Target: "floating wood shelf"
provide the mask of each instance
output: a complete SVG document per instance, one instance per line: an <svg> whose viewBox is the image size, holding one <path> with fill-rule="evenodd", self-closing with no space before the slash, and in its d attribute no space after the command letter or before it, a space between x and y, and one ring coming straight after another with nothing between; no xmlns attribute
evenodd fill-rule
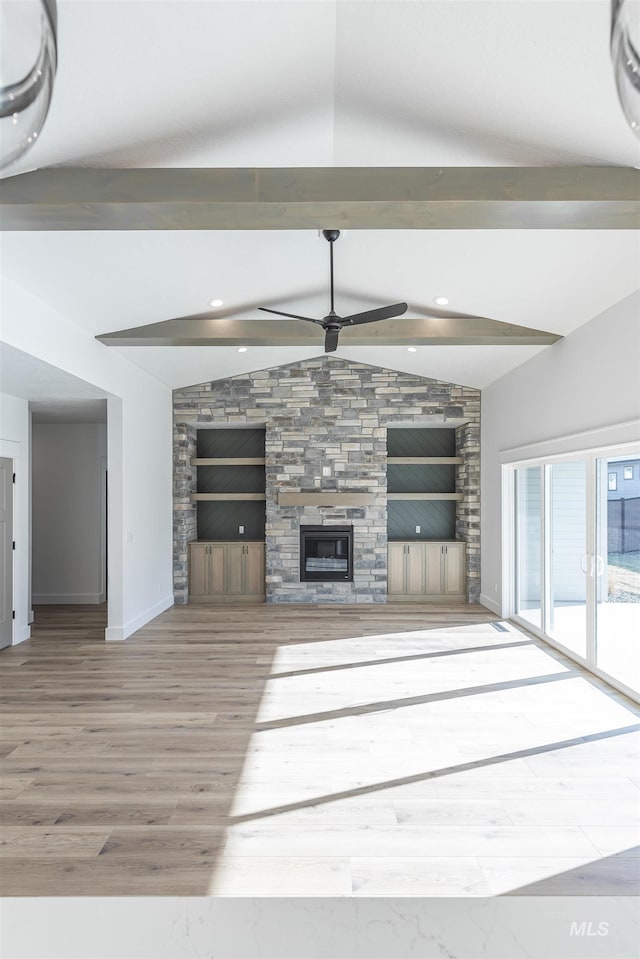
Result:
<svg viewBox="0 0 640 959"><path fill-rule="evenodd" d="M224 492L218 493L208 493L200 492L191 494L192 501L265 501L266 497L265 493L246 492L247 493L228 493Z"/></svg>
<svg viewBox="0 0 640 959"><path fill-rule="evenodd" d="M308 492L279 492L278 497L279 506L323 506L330 507L349 506L356 507L373 505L375 501L375 494L366 492Z"/></svg>
<svg viewBox="0 0 640 959"><path fill-rule="evenodd" d="M191 465L198 466L244 466L265 465L265 457L252 457L244 458L230 457L220 458L216 457L214 458L191 458Z"/></svg>
<svg viewBox="0 0 640 959"><path fill-rule="evenodd" d="M429 500L452 501L459 501L463 499L463 493L447 492L443 493L437 492L405 492L399 493L389 492L387 496L388 501L397 500L408 500L425 501Z"/></svg>
<svg viewBox="0 0 640 959"><path fill-rule="evenodd" d="M425 457L387 457L387 463L397 465L459 465L463 463L463 457L459 456L447 457L427 456Z"/></svg>

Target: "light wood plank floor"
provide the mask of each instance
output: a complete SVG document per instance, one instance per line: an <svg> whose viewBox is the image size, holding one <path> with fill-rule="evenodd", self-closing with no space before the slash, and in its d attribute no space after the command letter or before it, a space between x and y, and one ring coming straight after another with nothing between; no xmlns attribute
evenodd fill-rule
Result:
<svg viewBox="0 0 640 959"><path fill-rule="evenodd" d="M2 895L287 895L354 896L631 894L638 892L639 714L633 704L555 652L478 606L212 607L193 605L169 610L124 643L104 643L104 607L38 607L32 640L0 653L2 722L0 811Z"/></svg>

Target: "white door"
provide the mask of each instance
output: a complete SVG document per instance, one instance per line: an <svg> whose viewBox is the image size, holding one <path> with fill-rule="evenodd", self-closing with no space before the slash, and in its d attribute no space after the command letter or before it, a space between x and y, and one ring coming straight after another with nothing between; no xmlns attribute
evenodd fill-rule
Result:
<svg viewBox="0 0 640 959"><path fill-rule="evenodd" d="M13 461L8 458L0 458L0 648L12 645L13 623Z"/></svg>

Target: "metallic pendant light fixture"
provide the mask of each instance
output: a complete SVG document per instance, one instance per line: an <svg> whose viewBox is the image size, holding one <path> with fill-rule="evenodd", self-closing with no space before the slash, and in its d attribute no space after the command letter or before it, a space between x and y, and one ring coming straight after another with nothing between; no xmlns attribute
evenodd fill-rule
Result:
<svg viewBox="0 0 640 959"><path fill-rule="evenodd" d="M611 0L611 32L610 45L616 85L619 99L629 125L636 135L640 138L640 0Z"/></svg>
<svg viewBox="0 0 640 959"><path fill-rule="evenodd" d="M0 168L6 167L25 153L36 141L46 119L51 99L57 63L57 21L56 0L0 0Z"/></svg>

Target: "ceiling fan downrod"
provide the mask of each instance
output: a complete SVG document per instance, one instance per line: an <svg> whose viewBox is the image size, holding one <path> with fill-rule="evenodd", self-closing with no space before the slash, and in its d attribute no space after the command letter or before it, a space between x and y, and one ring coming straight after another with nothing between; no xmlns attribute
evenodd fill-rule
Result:
<svg viewBox="0 0 640 959"><path fill-rule="evenodd" d="M325 332L324 348L326 353L334 352L337 348L340 331L346 326L351 326L371 323L401 315L405 313L408 307L406 303L399 303L342 317L335 312L334 297L334 274L333 245L340 235L340 230L334 229L322 229L322 235L330 243L330 312L321 319L313 318L262 307L258 307L261 311L280 316L311 322L321 326Z"/></svg>
<svg viewBox="0 0 640 959"><path fill-rule="evenodd" d="M340 230L323 230L322 233L325 239L329 242L330 246L330 311L329 316L336 316L334 306L334 270L333 249L333 245L340 235Z"/></svg>

